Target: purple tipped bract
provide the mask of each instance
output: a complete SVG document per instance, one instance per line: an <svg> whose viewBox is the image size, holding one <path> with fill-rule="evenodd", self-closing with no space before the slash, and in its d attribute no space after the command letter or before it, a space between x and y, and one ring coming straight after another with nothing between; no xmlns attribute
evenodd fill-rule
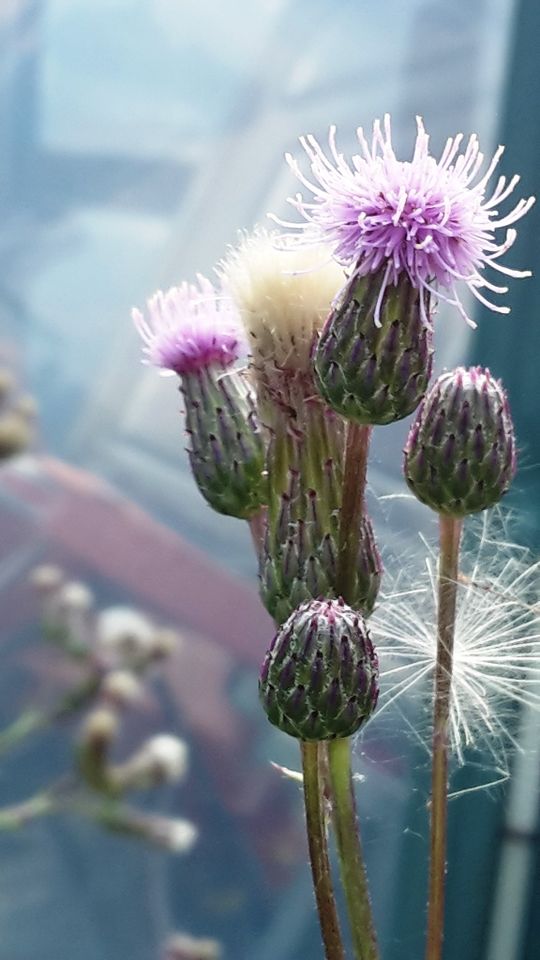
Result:
<svg viewBox="0 0 540 960"><path fill-rule="evenodd" d="M214 366L225 368L247 353L246 341L236 309L230 298L218 292L209 280L198 274L198 286L185 282L165 293L159 291L148 300L146 317L137 309L132 310L132 318L143 341L144 362L157 366L163 370L183 376Z"/></svg>
<svg viewBox="0 0 540 960"><path fill-rule="evenodd" d="M482 273L486 267L510 277L529 276L529 271L517 271L501 265L500 259L515 241L516 231L510 226L527 213L535 198L521 199L508 214L500 216L498 207L513 191L520 177L499 177L490 196L485 192L504 149L499 147L483 173L484 158L476 135L472 135L460 153L462 133L448 139L438 161L428 151L429 138L419 117L412 161L398 161L392 147L390 117L386 115L382 126L376 119L370 144L360 127L357 132L361 152L348 162L336 147L334 126L329 131L329 158L313 136L301 137L301 143L309 158L313 182L303 175L296 160L287 154L287 160L295 175L314 196L310 202L300 194L288 200L304 218L305 223L280 223L287 227L301 230L307 242L322 241L329 244L337 261L350 269L353 279L383 270L381 297L387 285L396 285L401 275L406 274L415 288L428 290L455 305L466 321L474 326L464 309L455 285L463 281L476 298L492 310L507 314L510 308L490 302L484 292L505 293L508 288L491 283ZM506 231L499 243L494 236L498 230Z"/></svg>

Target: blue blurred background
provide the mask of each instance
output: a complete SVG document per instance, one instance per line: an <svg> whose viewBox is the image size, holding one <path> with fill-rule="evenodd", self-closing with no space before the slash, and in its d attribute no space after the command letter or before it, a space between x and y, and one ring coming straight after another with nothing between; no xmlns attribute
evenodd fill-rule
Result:
<svg viewBox="0 0 540 960"><path fill-rule="evenodd" d="M536 0L231 0L0 0L0 351L39 404L39 443L34 455L0 474L2 634L1 714L5 724L47 686L28 654L36 640L37 611L22 585L37 561L55 559L91 584L101 603L133 603L183 630L188 651L175 674L161 679L153 725L166 724L190 741L192 759L188 781L159 799L166 811L179 808L198 824L202 837L189 857L175 859L106 835L79 821L48 820L0 840L0 960L75 958L79 960L154 960L167 933L177 928L219 939L229 960L311 960L321 955L306 861L299 790L270 769L269 760L296 767L296 745L268 728L257 703L256 674L272 626L257 604L255 565L246 528L207 509L190 479L175 385L144 368L128 313L154 291L211 269L240 230L286 210L284 198L296 189L282 155L306 132L324 139L330 122L337 124L343 151L353 149L356 127L390 111L398 150L411 149L417 113L423 116L436 153L450 133L477 131L486 153L505 141L504 172L522 172L522 195L538 192L540 145L540 14ZM464 795L452 803L447 960L534 960L540 955L537 752L518 768L514 786ZM417 960L421 953L425 892L426 761L396 721L357 749L355 764L364 777L359 799L384 960ZM540 438L536 356L540 355L538 279L511 285L512 318L484 315L475 334L443 309L438 322L438 364L480 360L507 380L523 455L513 503L528 511L523 534L538 547ZM399 469L406 423L377 432L370 481L380 538L388 548L411 539L420 525L429 531L429 519L413 504L378 510L375 499L402 490ZM69 729L23 749L0 769L2 803L21 798L69 758ZM522 225L514 262L538 269L540 257L537 210ZM465 770L457 775L457 790L472 784Z"/></svg>

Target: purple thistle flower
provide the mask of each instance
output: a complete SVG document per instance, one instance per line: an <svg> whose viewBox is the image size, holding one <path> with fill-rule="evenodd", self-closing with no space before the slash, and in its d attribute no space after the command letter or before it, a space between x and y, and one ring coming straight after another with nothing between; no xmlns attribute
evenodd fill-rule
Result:
<svg viewBox="0 0 540 960"><path fill-rule="evenodd" d="M242 326L235 307L231 299L217 292L211 282L202 275L197 274L198 286L185 282L165 293L158 291L147 301L147 318L137 309L132 310L132 318L143 341L144 362L159 367L165 372L187 375L212 366L227 368L242 356L247 355L247 346Z"/></svg>
<svg viewBox="0 0 540 960"><path fill-rule="evenodd" d="M397 160L392 146L390 116L386 114L382 128L379 120L374 121L371 145L360 127L357 132L361 152L348 163L335 145L336 127L329 128L330 159L312 135L299 139L309 159L314 183L307 179L290 153L285 156L294 174L314 195L310 203L300 194L288 200L305 219L305 223L276 222L303 232L306 241L328 242L338 263L351 269L350 281L382 270L382 283L374 321L379 325L379 311L385 289L405 274L415 288L430 291L455 306L469 325L476 326L466 312L455 286L463 281L475 297L488 308L506 314L510 308L490 302L481 290L504 294L508 289L488 281L482 271L487 267L510 277L528 277L531 272L514 270L498 262L516 240L516 231L510 226L527 213L535 198L521 199L507 215L500 217L498 207L515 189L520 177L499 177L491 196L486 196L487 185L505 148L499 146L484 173L480 173L484 159L476 135L472 135L461 153L462 133L448 139L439 161L428 153L429 138L418 116L416 144L411 162ZM498 244L494 231L506 229L504 239Z"/></svg>

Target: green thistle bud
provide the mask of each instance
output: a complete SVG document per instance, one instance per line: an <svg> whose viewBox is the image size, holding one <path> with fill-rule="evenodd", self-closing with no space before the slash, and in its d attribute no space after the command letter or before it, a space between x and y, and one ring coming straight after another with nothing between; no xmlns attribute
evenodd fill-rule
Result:
<svg viewBox="0 0 540 960"><path fill-rule="evenodd" d="M262 434L255 410L253 395L242 373L235 371L225 371L213 366L182 376L181 387L185 403L186 425L190 441L188 452L194 477L202 494L213 509L220 513L240 518L250 518L262 507L266 498L266 486L263 473L265 452Z"/></svg>
<svg viewBox="0 0 540 960"><path fill-rule="evenodd" d="M217 512L248 520L265 504L264 449L262 435L255 413L253 397L245 377L233 367L247 352L247 345L236 310L229 296L216 290L209 280L199 275L197 285L186 283L165 293L158 291L147 303L147 318L136 308L131 314L142 339L145 361L179 376L185 401L188 434L191 440L189 454L195 479L203 496Z"/></svg>
<svg viewBox="0 0 540 960"><path fill-rule="evenodd" d="M404 469L406 481L418 499L440 513L458 518L490 507L499 501L508 490L516 469L516 457L513 425L505 392L500 383L491 376L488 369L474 368L458 368L440 376L430 389L411 427L405 448Z"/></svg>
<svg viewBox="0 0 540 960"><path fill-rule="evenodd" d="M260 563L261 597L268 611L278 623L283 623L303 601L325 596L335 596L336 571L342 489L344 422L313 393L313 383L310 389L296 377L297 390L290 388L286 402L282 402L283 422L276 416L268 453L269 502L266 539ZM370 520L364 516L360 521L359 548L351 602L367 616L372 610L379 590L382 568Z"/></svg>
<svg viewBox="0 0 540 960"><path fill-rule="evenodd" d="M383 286L380 272L354 281L348 285L337 304L331 311L316 348L314 365L318 388L327 402L347 419L363 424L387 424L404 418L416 409L428 386L432 363L432 329L428 314L428 294L416 289L405 275L394 285Z"/></svg>
<svg viewBox="0 0 540 960"><path fill-rule="evenodd" d="M261 700L270 722L292 736L307 741L318 741L352 736L370 716L376 706L379 692L378 677L378 661L362 616L339 600L309 601L300 606L277 633L263 663L259 686Z"/></svg>
<svg viewBox="0 0 540 960"><path fill-rule="evenodd" d="M313 247L282 251L276 249L276 239L261 232L244 240L239 250L232 253L224 266L227 285L235 297L249 339L252 374L257 386L257 408L270 437L266 461L268 481L267 535L260 559L261 598L276 622L281 623L305 600L336 595L335 586L342 490L346 422L321 399L314 382L312 366L312 345L323 325L332 300L343 281L343 273L331 260L328 249ZM355 582L348 598L354 607L369 613L374 605L382 570L369 519L362 520Z"/></svg>

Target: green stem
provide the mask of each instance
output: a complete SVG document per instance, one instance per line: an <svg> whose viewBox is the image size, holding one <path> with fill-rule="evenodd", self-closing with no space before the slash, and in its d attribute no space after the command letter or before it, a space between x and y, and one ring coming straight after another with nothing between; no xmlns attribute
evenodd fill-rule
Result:
<svg viewBox="0 0 540 960"><path fill-rule="evenodd" d="M360 521L363 513L370 437L372 428L350 422L348 426L345 456L344 473L340 519L339 540L337 564L336 591L347 602L353 591L356 572L360 532Z"/></svg>
<svg viewBox="0 0 540 960"><path fill-rule="evenodd" d="M366 873L360 840L357 830L351 773L349 741L345 738L328 742L328 755L334 807L334 824L343 886L345 892L355 955L362 960L377 960L378 954L377 939L373 921Z"/></svg>
<svg viewBox="0 0 540 960"><path fill-rule="evenodd" d="M429 885L426 960L441 960L444 934L444 912L447 834L448 756L448 729L451 705L451 692L459 555L461 531L461 521L441 514L439 519L440 551L438 581L438 629L433 718L432 779L431 801Z"/></svg>
<svg viewBox="0 0 540 960"><path fill-rule="evenodd" d="M12 724L0 732L0 756L15 747L33 733L46 729L54 723L76 712L88 704L96 694L101 680L101 673L97 671L86 678L75 688L63 696L57 704L49 710L29 710L20 715Z"/></svg>
<svg viewBox="0 0 540 960"><path fill-rule="evenodd" d="M355 956L359 960L378 960L378 950L355 805L354 789L351 772L349 739L328 742L328 752L333 800L333 817L342 879L346 900ZM347 603L352 594L359 547L360 523L364 511L368 453L372 427L362 426L351 422L348 426L340 520L336 591Z"/></svg>
<svg viewBox="0 0 540 960"><path fill-rule="evenodd" d="M76 783L72 778L66 777L60 779L34 795L20 802L0 809L0 830L15 830L21 828L34 819L53 813L70 803Z"/></svg>
<svg viewBox="0 0 540 960"><path fill-rule="evenodd" d="M332 885L328 855L319 759L319 744L303 742L301 745L304 781L304 794L308 841L314 888L326 960L345 960Z"/></svg>

